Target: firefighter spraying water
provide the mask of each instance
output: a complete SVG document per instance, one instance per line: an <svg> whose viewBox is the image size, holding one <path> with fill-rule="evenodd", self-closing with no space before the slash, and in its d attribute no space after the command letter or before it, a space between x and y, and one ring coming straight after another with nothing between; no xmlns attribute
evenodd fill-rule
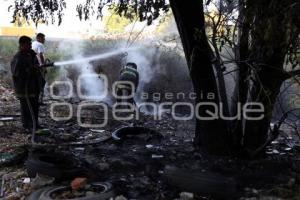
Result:
<svg viewBox="0 0 300 200"><path fill-rule="evenodd" d="M84 63L96 60L106 59L107 58L118 55L122 55L126 56L128 51L136 50L136 48L119 49L114 51L84 58L57 62L53 62L48 59L44 60L43 64L39 64L35 52L31 48L31 38L22 35L19 40L19 52L14 57L11 63L11 68L16 94L20 101L23 126L28 133L32 132L34 137L34 133L37 129L41 128L38 122L39 105L38 101L41 90L39 86L40 73L38 73L40 68L55 67L61 67L78 63ZM120 98L128 95L131 97L126 99L129 104L130 103L135 104L133 97L139 82L139 75L137 71L137 65L134 63L127 63L121 71L119 78L119 81L127 82L130 84L117 84L117 94Z"/></svg>
<svg viewBox="0 0 300 200"><path fill-rule="evenodd" d="M138 86L139 82L139 74L137 70L137 66L135 63L129 62L131 63L128 63L121 69L119 77L118 84L116 84L117 98L117 104L124 102L131 105L135 106L136 104L134 100L134 96Z"/></svg>

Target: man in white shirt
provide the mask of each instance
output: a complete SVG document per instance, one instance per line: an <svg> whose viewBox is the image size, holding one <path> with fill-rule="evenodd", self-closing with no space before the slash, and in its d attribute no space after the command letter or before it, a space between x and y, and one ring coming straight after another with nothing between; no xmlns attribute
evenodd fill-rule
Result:
<svg viewBox="0 0 300 200"><path fill-rule="evenodd" d="M44 58L45 50L44 44L45 42L45 35L42 33L38 33L36 36L36 42L35 40L32 44L32 48L35 52L37 55L38 61L40 66L44 64L45 64L45 56ZM40 92L39 102L42 106L43 105L43 101L44 89L46 83L45 79L46 69L44 68L40 68L40 72L42 76L41 77L40 84L41 94Z"/></svg>

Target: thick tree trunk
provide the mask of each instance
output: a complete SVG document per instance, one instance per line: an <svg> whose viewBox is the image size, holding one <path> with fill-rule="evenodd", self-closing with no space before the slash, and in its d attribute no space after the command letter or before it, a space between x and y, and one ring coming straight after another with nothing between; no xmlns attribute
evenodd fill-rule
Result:
<svg viewBox="0 0 300 200"><path fill-rule="evenodd" d="M282 11L293 1L268 0L261 2L249 1L253 4L248 5L248 10L251 14L255 13L255 17L252 24L255 28L251 31L251 37L252 43L249 52L248 60L251 65L252 73L252 85L250 89L250 101L261 103L264 107L264 118L261 120L245 120L244 133L244 148L251 151L263 145L267 138L274 105L282 83L286 78L286 74L284 73L283 66L289 43L289 22L285 12Z"/></svg>
<svg viewBox="0 0 300 200"><path fill-rule="evenodd" d="M289 44L289 32L291 29L290 24L294 23L288 15L283 11L287 8L294 9L296 0L267 0L262 2L257 0L241 1L239 3L247 2L243 7L243 23L241 24L240 41L237 58L239 62L239 76L237 100L234 104L240 103L243 105L249 101L261 103L264 107L264 115L263 119L257 120L251 120L245 117L241 120L235 122L235 128L233 135L228 135L226 122L220 118L208 121L203 121L197 120L196 129L196 143L211 153L227 153L234 148L238 150L243 149L251 151L255 150L265 143L268 135L268 131L274 105L282 83L287 77L283 70L283 65ZM199 0L188 2L181 0L171 0L170 2L177 24L182 41L184 49L195 91L198 95L195 103L211 102L217 104L219 109L219 93L212 65L212 56L211 49L208 43L205 31L203 7L203 2ZM207 111L214 112L214 108L210 106L201 106L197 113L202 116L207 116ZM214 99L208 98L208 93L216 94ZM251 117L258 117L262 113L249 115Z"/></svg>
<svg viewBox="0 0 300 200"><path fill-rule="evenodd" d="M197 95L196 103L207 102L216 104L219 110L219 99L217 85L211 60L212 60L211 50L206 37L205 31L203 7L203 2L200 0L187 2L183 0L171 0L170 2L176 21L183 45L185 54L189 68L195 91ZM201 147L204 150L210 153L219 154L225 154L229 152L230 147L227 134L226 121L219 119L207 120L206 121L197 119L196 124L195 143ZM215 108L211 106L201 106L197 112L201 116L208 116L207 111L215 112ZM210 98L210 94L214 94L214 98Z"/></svg>

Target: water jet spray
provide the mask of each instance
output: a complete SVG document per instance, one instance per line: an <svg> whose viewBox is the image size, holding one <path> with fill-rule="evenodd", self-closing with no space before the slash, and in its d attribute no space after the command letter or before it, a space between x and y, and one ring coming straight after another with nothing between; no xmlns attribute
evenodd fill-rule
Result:
<svg viewBox="0 0 300 200"><path fill-rule="evenodd" d="M65 61L53 62L52 62L49 60L43 65L41 67L54 67L69 65L80 63L85 63L96 60L100 60L108 58L113 56L120 55L124 56L125 58L128 54L128 51L136 50L138 48L130 48L128 49L121 49L110 52L105 53L97 55L95 55L83 58L70 60Z"/></svg>
<svg viewBox="0 0 300 200"><path fill-rule="evenodd" d="M104 59L117 55L121 55L124 57L126 57L128 55L127 51L131 51L137 49L135 48L132 48L128 49L122 49L111 52L105 53L99 55L95 55L83 58L70 60L64 61L54 62L50 61L52 60L46 59L45 64L44 64L39 67L46 67L44 68L51 67L55 67L69 65L73 64L90 62L91 61Z"/></svg>

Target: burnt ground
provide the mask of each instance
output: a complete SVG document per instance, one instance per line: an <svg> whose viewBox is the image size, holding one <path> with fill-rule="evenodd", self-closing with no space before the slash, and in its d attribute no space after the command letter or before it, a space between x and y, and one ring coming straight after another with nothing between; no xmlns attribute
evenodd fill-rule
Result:
<svg viewBox="0 0 300 200"><path fill-rule="evenodd" d="M194 127L194 121L183 122L173 120L169 114L165 114L162 120L157 121L151 116L142 115L140 120L127 123L112 120L109 116L109 124L102 129L95 130L78 126L77 119L73 118L67 121L58 122L51 119L49 109L54 100L46 100L47 105L42 107L40 113L40 121L43 126L50 129L50 135L39 136L35 139L44 144L58 144L70 142L84 143L89 142L100 142L96 145L74 146L67 146L41 147L43 148L66 153L83 163L84 168L88 169L87 178L91 181L107 181L113 184L116 196L122 195L128 199L191 199L191 192L194 199L300 199L300 150L295 133L287 129L281 133L279 137L268 149L268 154L262 158L251 160L244 160L232 158L222 158L205 155L194 148L192 142ZM0 122L0 134L1 152L5 152L18 146L30 143L30 135L25 134L21 128L19 108L18 102L13 98L0 101L0 117L13 116L13 120L4 121ZM19 164L7 167L0 166L0 175L10 175L11 181L5 185L5 199L23 199L36 189L31 187L30 183L24 183L24 178L28 177L23 162ZM98 141L109 137L114 130L128 125L132 125L148 127L160 133L164 138L147 138L143 136L129 138L119 142L110 139L103 142ZM94 108L89 108L82 116L83 121L102 121L101 112ZM63 180L52 184L69 184L70 181ZM78 102L73 102L74 110L78 106ZM32 150L32 146L26 146L28 150ZM65 111L59 110L60 114ZM201 179L197 177L206 177Z"/></svg>

